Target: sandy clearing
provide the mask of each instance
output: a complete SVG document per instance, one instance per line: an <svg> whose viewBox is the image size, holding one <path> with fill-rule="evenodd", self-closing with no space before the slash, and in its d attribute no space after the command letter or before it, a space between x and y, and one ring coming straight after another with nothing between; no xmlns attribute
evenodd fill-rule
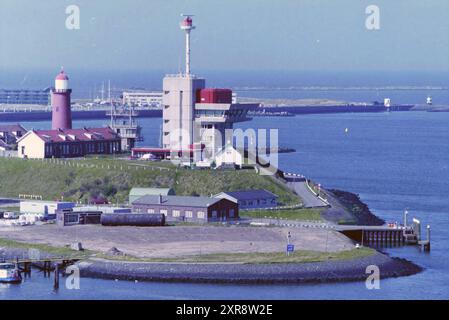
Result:
<svg viewBox="0 0 449 320"><path fill-rule="evenodd" d="M176 257L190 255L221 253L278 252L285 250L287 232L290 231L292 235L292 240L297 250L328 251L332 252L353 249L353 242L338 232L318 229L298 228L253 227L233 226L186 226L164 227L105 227L97 225L74 226L61 228L55 225L39 225L41 226L11 227L0 227L0 238L6 238L23 242L45 244L62 247L74 242L81 242L86 249L104 252L115 247L127 254L139 257Z"/></svg>

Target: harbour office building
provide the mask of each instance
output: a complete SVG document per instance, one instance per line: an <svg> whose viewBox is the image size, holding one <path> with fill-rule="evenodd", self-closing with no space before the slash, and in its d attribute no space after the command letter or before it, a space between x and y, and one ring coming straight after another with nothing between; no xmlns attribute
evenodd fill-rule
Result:
<svg viewBox="0 0 449 320"><path fill-rule="evenodd" d="M239 220L239 209L238 204L227 199L211 198L205 197L148 195L135 200L132 204L132 211L136 213L155 214L164 214L168 221L205 222L230 222Z"/></svg>

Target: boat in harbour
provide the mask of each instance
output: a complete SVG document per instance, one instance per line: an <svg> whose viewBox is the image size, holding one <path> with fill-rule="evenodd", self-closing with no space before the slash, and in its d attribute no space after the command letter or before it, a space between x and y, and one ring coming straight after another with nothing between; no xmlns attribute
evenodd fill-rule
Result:
<svg viewBox="0 0 449 320"><path fill-rule="evenodd" d="M21 282L22 278L20 272L20 271L17 265L13 263L0 263L0 283L4 282L5 283L14 283Z"/></svg>

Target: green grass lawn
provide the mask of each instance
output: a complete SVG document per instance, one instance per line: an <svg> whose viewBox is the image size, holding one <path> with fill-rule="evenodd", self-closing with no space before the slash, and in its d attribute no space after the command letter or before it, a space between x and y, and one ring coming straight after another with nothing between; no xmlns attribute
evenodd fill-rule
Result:
<svg viewBox="0 0 449 320"><path fill-rule="evenodd" d="M131 161L111 156L107 157L89 157L85 159L74 160L57 160L57 163L47 161L12 158L0 158L0 195L6 197L18 197L19 194L40 195L46 200L52 200L59 199L63 196L65 200L86 202L92 197L104 197L113 203L122 203L127 202L129 191L133 187L159 187L163 188L172 187L178 195L196 195L209 196L224 191L230 191L242 189L264 188L278 195L281 203L288 205L301 203L298 197L283 184L267 176L258 175L254 170L194 170L177 168L170 162Z"/></svg>
<svg viewBox="0 0 449 320"><path fill-rule="evenodd" d="M322 221L321 214L326 208L304 208L302 209L297 209L275 210L264 210L244 211L240 211L240 216L244 217L261 218L268 218L270 217L275 218L279 218L293 220L305 220Z"/></svg>
<svg viewBox="0 0 449 320"><path fill-rule="evenodd" d="M34 249L50 254L52 254L58 257L84 257L86 258L92 255L94 252L88 250L78 251L73 250L68 247L56 247L44 244L40 244L26 243L16 241L8 239L0 238L0 247L7 248L24 249L28 250L30 249Z"/></svg>
<svg viewBox="0 0 449 320"><path fill-rule="evenodd" d="M305 263L327 261L354 259L369 256L375 253L375 250L367 247L360 247L362 248L332 253L328 252L305 251L305 250L296 251L287 256L285 252L263 253L229 253L211 254L188 256L169 258L139 258L128 256L111 257L102 255L96 256L111 260L143 262L199 263L251 263L255 264L266 263Z"/></svg>
<svg viewBox="0 0 449 320"><path fill-rule="evenodd" d="M86 259L92 257L116 261L144 262L199 263L203 262L208 263L252 263L256 264L261 263L304 263L325 261L355 259L369 256L375 253L375 250L367 247L338 252L323 252L300 250L294 252L287 256L285 252L263 253L225 253L198 255L169 258L140 258L128 255L120 256L109 256L98 252L86 250L81 252L72 250L67 247L55 247L44 244L36 244L24 243L12 240L0 238L0 247L23 249L36 249L46 253L52 254L58 257Z"/></svg>

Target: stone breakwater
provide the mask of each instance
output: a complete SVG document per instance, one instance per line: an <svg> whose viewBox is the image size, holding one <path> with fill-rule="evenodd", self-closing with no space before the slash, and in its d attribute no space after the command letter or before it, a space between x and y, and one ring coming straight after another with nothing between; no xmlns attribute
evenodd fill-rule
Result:
<svg viewBox="0 0 449 320"><path fill-rule="evenodd" d="M381 279L386 278L412 275L422 271L422 268L404 259L392 258L379 252L371 256L362 258L347 260L304 263L241 264L225 263L160 263L128 262L104 260L91 260L78 263L82 277L109 279L149 281L172 282L217 283L264 284L290 284L313 283L359 281L365 281L368 275L366 271L367 266L374 265L379 266Z"/></svg>
<svg viewBox="0 0 449 320"><path fill-rule="evenodd" d="M118 261L92 258L88 260L80 261L76 264L80 269L80 273L82 277L107 279L171 282L214 283L265 284L291 284L337 282L360 281L365 281L368 275L366 271L367 266L374 265L379 267L381 279L386 278L412 275L423 271L421 267L404 259L390 257L385 254L378 252L370 256L354 259L304 263L282 263L260 264L226 263L159 263ZM32 258L29 251L23 249L5 248L0 248L0 259L12 260L16 258ZM50 258L56 256L40 251L40 258Z"/></svg>

